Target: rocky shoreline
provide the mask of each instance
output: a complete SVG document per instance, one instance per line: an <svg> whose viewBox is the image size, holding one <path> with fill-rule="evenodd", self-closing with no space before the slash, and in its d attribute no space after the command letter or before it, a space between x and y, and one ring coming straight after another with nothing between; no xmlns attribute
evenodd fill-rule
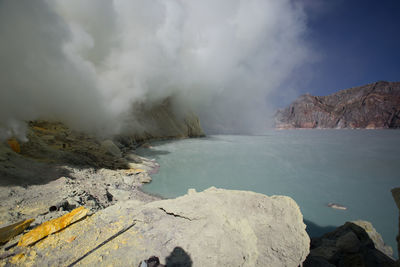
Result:
<svg viewBox="0 0 400 267"><path fill-rule="evenodd" d="M92 137L71 131L62 125L42 123L32 124L28 143L9 142L0 144L0 173L2 177L0 188L0 227L23 221L14 230L20 230L15 236L8 239L0 246L0 266L136 266L142 261L154 255L160 258L160 262L169 266L298 266L304 262L304 266L347 266L352 263L362 266L394 266L395 262L390 256L390 250L385 246L381 237L366 221L355 226L349 223L319 238L310 239L305 230L305 226L299 207L289 196L267 196L252 192L219 189L213 188L200 192L189 190L188 194L176 199L165 199L144 193L141 189L142 185L151 181L150 174L158 169L158 164L153 160L134 155L133 147L114 140L99 141ZM40 233L39 238L25 246L21 244L21 236L31 234L33 229ZM67 225L64 221L78 211L84 213ZM0 238L10 237L9 233L0 230Z"/></svg>
<svg viewBox="0 0 400 267"><path fill-rule="evenodd" d="M84 207L89 210L88 215L63 229L25 247L17 245L22 235L16 236L2 245L0 252L0 266L52 266L56 265L73 266L79 264L86 266L136 266L141 261L155 254L164 262L179 262L183 264L177 266L231 266L239 264L241 266L276 266L282 264L289 266L296 266L305 260L309 250L309 240L300 210L295 202L289 197L279 196L270 197L252 192L235 191L212 188L199 193L192 190L186 195L176 199L165 200L143 193L140 189L142 184L151 180L147 174L158 167L154 161L129 154L130 158L135 157L136 162L129 162L133 168L120 170L70 167L63 166L69 171L69 176L64 176L45 184L24 186L1 186L0 191L2 222L12 223L29 218L36 219L25 232L29 232L42 226L44 222L50 222L61 216L67 216L78 207ZM3 147L4 152L13 154L9 148ZM282 240L282 233L287 233L287 239ZM178 256L174 256L173 251L180 251ZM182 252L185 256L182 260Z"/></svg>

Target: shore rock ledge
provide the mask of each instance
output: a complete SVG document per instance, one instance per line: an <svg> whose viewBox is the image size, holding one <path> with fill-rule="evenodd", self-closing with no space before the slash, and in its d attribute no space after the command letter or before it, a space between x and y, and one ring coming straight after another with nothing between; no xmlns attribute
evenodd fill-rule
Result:
<svg viewBox="0 0 400 267"><path fill-rule="evenodd" d="M34 263L48 265L61 262L68 264L72 263L113 235L118 234L114 239L108 241L85 257L80 259L79 263L85 266L137 266L139 262L154 255L160 258L161 263L165 264L174 260L184 266L299 266L308 256L310 243L299 207L292 198L284 196L267 196L253 192L218 189L212 187L199 193L191 189L187 195L174 199L163 200L142 204L137 201L120 202L96 213L91 217L76 223L66 230L41 241L30 249L35 251ZM71 236L77 236L72 243L66 242Z"/></svg>

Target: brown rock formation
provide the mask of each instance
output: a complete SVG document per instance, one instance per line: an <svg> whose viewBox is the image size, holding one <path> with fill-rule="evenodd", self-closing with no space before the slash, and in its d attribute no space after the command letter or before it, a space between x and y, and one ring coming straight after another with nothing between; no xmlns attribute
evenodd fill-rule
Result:
<svg viewBox="0 0 400 267"><path fill-rule="evenodd" d="M301 96L286 108L277 111L275 118L276 123L275 126L280 129L303 128L365 128L369 129L390 128L400 128L400 82L391 82L381 81L375 83L343 90L328 96L314 96L307 94Z"/></svg>

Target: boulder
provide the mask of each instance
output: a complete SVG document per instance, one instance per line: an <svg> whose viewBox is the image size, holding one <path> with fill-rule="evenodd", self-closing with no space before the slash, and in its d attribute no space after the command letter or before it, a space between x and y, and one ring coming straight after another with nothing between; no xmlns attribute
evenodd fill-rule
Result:
<svg viewBox="0 0 400 267"><path fill-rule="evenodd" d="M19 153L21 152L20 145L18 141L17 142L16 138L9 138L7 142L10 147L14 152Z"/></svg>
<svg viewBox="0 0 400 267"><path fill-rule="evenodd" d="M350 253L354 253L358 252L360 245L360 241L356 235L351 231L338 238L336 242L336 247L340 250Z"/></svg>
<svg viewBox="0 0 400 267"><path fill-rule="evenodd" d="M309 252L309 240L300 210L294 200L289 197L281 196L269 197L258 193L211 188L199 193L192 190L190 194L174 199L156 201L145 204L129 201L120 202L96 213L88 219L73 224L69 228L41 241L38 245L32 247L36 252L36 257L29 262L24 260L23 264L43 265L56 265L62 261L65 265L79 263L85 266L137 266L142 261L154 256L159 257L161 265L179 261L180 266L298 266L305 260ZM75 236L74 242L65 242Z"/></svg>
<svg viewBox="0 0 400 267"><path fill-rule="evenodd" d="M222 189L211 188L198 194L192 191L188 195L172 200L166 200L150 203L141 213L138 218L152 225L151 229L143 228L143 233L146 237L143 245L160 251L160 255L164 257L176 247L182 247L191 257L195 266L297 266L303 261L308 253L309 238L305 232L305 226L302 221L302 215L296 203L290 197L278 196L268 197L264 195L251 192L222 190ZM169 241L165 248L162 240ZM158 240L154 242L146 242L149 240Z"/></svg>
<svg viewBox="0 0 400 267"><path fill-rule="evenodd" d="M392 257L392 250L390 246L385 245L381 236L369 222L363 221L356 221L354 222L347 222L333 231L325 234L321 237L317 238L312 238L311 243L311 250L309 255L304 263L304 267L311 266L377 266L396 266L394 259Z"/></svg>
<svg viewBox="0 0 400 267"><path fill-rule="evenodd" d="M353 223L363 228L373 242L376 249L382 252L388 256L391 257L393 256L393 248L385 244L383 239L382 237L376 230L371 223L367 221L357 220L358 221L353 221Z"/></svg>

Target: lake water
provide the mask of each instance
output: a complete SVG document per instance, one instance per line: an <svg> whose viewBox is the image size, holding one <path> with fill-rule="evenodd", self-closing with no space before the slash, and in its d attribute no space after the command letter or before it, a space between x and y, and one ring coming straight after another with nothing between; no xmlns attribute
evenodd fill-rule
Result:
<svg viewBox="0 0 400 267"><path fill-rule="evenodd" d="M286 195L292 197L299 205L311 236L317 236L349 221L358 219L370 221L388 244L396 251L395 237L398 230L398 211L392 198L390 189L400 186L400 131L396 130L287 130L285 131L269 131L263 136L217 135L203 138L161 142L153 143L150 149L139 149L138 154L156 159L161 166L159 173L152 175L153 181L143 187L146 192L157 194L167 198L177 197L186 193L189 187L201 191L211 186L228 189L249 190L269 195ZM348 207L348 210L337 210L327 207L328 202L338 203Z"/></svg>

